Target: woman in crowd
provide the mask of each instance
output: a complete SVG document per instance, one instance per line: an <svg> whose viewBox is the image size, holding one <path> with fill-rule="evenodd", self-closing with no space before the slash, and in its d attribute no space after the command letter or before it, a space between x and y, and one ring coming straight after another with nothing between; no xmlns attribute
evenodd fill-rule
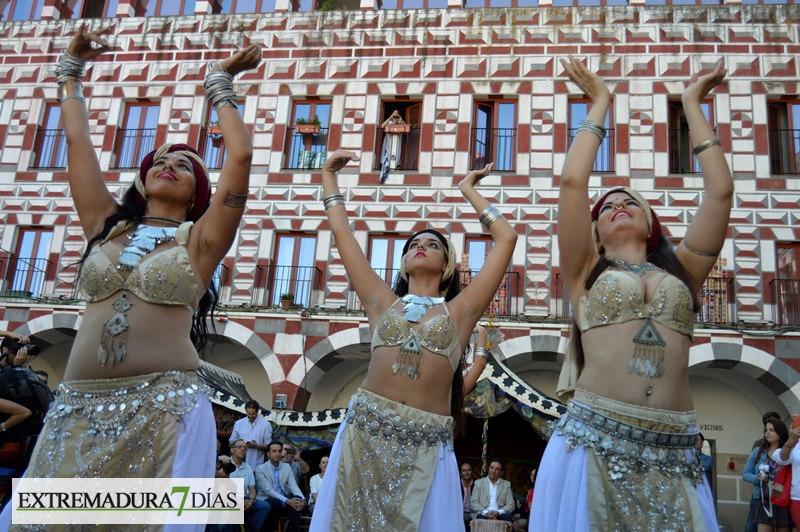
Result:
<svg viewBox="0 0 800 532"><path fill-rule="evenodd" d="M773 505L770 499L772 493L771 485L781 467L771 456L788 441L789 436L787 427L782 421L776 418L770 418L765 425L763 443L752 451L742 474L742 479L755 485L752 498L756 499L753 521L757 526L758 532L791 532L791 519L789 508Z"/></svg>
<svg viewBox="0 0 800 532"><path fill-rule="evenodd" d="M529 486L523 505L516 510L513 515L515 530L521 531L526 530L530 516L537 470L535 468L530 471Z"/></svg>
<svg viewBox="0 0 800 532"><path fill-rule="evenodd" d="M329 472L323 480L310 530L461 531L463 524L458 470L452 446L453 436L464 429L461 357L477 322L489 304L503 278L518 238L510 223L473 188L492 166L470 172L458 186L491 234L495 243L479 274L461 293L456 267L457 255L452 243L436 230L417 231L404 245L395 292L374 272L350 228L345 202L336 182L336 173L350 161L359 159L351 152L338 151L325 162L322 175L325 197L323 201L344 267L365 309L372 335L372 355L366 377L351 403L346 422L342 424L330 455Z"/></svg>
<svg viewBox="0 0 800 532"><path fill-rule="evenodd" d="M319 469L320 467L320 473L313 476L310 480L310 484L309 493L310 493L308 509L310 514L313 514L314 507L318 496L320 487L326 471L329 459L329 456L323 456L320 460Z"/></svg>
<svg viewBox="0 0 800 532"><path fill-rule="evenodd" d="M206 290L213 273L233 242L247 197L252 150L250 136L237 109L232 76L260 64L260 47L253 45L239 51L224 61L209 63L205 84L207 98L217 112L228 153L213 198L208 173L196 151L186 145L166 144L145 156L133 183L118 204L105 185L92 138L81 82L87 63L109 49L101 30L87 34L81 26L55 69L68 148L69 185L87 242L78 282L86 305L56 402L50 410L27 471L27 477L214 477L215 426L210 403L196 369L205 339L207 315L214 299ZM0 530L9 523L10 512L4 512Z"/></svg>
<svg viewBox="0 0 800 532"><path fill-rule="evenodd" d="M696 453L697 430L688 379L688 361L698 294L723 245L728 225L734 183L720 145L699 104L723 79L725 71L720 60L712 74L692 78L681 99L694 147L694 154L703 171L704 192L702 201L676 250L662 233L658 218L642 195L628 188L611 189L591 207L588 185L598 147L605 136L603 125L610 101L609 89L598 77L577 60L563 61L565 72L593 103L585 121L581 123L562 168L558 214L558 240L562 273L575 314L571 354L566 361L558 391L575 391L567 412L559 421L541 462L529 530L587 531L626 530L717 530L713 500Z"/></svg>
<svg viewBox="0 0 800 532"><path fill-rule="evenodd" d="M791 465L792 469L792 477L790 489L790 504L789 508L791 517L796 527L800 522L800 448L797 444L800 439L800 427L793 427L789 433L787 441L771 454L772 458L777 464L784 466Z"/></svg>

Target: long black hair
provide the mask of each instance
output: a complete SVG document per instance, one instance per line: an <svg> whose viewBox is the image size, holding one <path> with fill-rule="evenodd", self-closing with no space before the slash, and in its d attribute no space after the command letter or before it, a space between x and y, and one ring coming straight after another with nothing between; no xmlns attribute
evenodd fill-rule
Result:
<svg viewBox="0 0 800 532"><path fill-rule="evenodd" d="M451 395L451 415L454 419L454 437L466 433L466 417L464 411L463 378L461 363L459 363L453 375ZM448 242L442 234L432 229L426 229L416 233L407 240L402 250L402 258L406 255L412 241L420 234L429 233L435 236L441 243L448 262L457 260L455 256L450 256L451 252ZM448 279L443 279L439 287L440 293L445 292L445 301L449 302L460 293L461 285L457 271ZM399 297L405 296L409 290L408 282L398 273L395 280L394 293Z"/></svg>
<svg viewBox="0 0 800 532"><path fill-rule="evenodd" d="M119 222L130 221L134 222L146 215L146 208L139 205L137 201L137 193L134 185L130 186L123 196L117 212L106 218L103 228L100 232L89 240L82 256L78 263L80 269L96 244L99 245ZM210 282L205 293L198 303L198 307L193 316L190 339L201 356L209 334L208 321L212 322L212 330L216 331L213 324L214 309L218 298L217 290L213 282Z"/></svg>
<svg viewBox="0 0 800 532"><path fill-rule="evenodd" d="M691 277L677 258L669 241L662 232L653 250L647 258L648 261L681 280L689 289L692 296L694 313L698 311L700 307L699 299L692 289ZM585 361L581 338L582 334L575 320L573 318L571 337L571 348L574 349L575 357L578 367L582 369ZM588 276L585 285L585 289L589 290L604 271L613 264L601 253L600 258Z"/></svg>
<svg viewBox="0 0 800 532"><path fill-rule="evenodd" d="M772 424L775 431L779 437L778 448L783 447L788 440L789 436L788 429L783 421L773 417L768 419L764 425L766 432L766 424ZM756 462L763 451L766 453L770 446L765 437L764 437L761 445L760 445L756 454Z"/></svg>

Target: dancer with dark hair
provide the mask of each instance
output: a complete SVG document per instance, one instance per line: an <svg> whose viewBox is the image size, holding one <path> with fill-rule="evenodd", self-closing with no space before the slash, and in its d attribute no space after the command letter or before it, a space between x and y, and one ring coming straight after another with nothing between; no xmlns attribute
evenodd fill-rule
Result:
<svg viewBox="0 0 800 532"><path fill-rule="evenodd" d="M688 380L688 364L698 293L724 244L734 185L720 145L699 104L723 80L725 72L721 60L711 74L692 78L681 99L694 144L694 154L703 171L704 192L702 201L675 252L661 230L658 218L642 195L628 188L611 189L590 207L588 184L598 147L605 136L603 125L610 101L609 89L577 59L563 62L566 73L591 100L592 105L569 150L562 170L558 215L558 235L561 269L576 318L571 340L573 351L567 358L557 390L573 394L566 413L556 425L540 465L529 528L533 531L681 530L688 531L717 530L713 499L695 448L698 433Z"/></svg>
<svg viewBox="0 0 800 532"><path fill-rule="evenodd" d="M461 292L456 267L457 255L453 244L437 231L428 229L417 232L405 243L395 292L375 273L351 231L344 199L336 182L336 173L351 161L359 161L353 152L337 151L326 162L323 168L324 205L346 272L365 309L372 335L372 354L366 379L353 397L346 421L342 423L332 450L327 473L322 482L311 526L312 531L420 530L461 531L463 527L458 471L453 449L453 435L462 432L464 424L461 360L475 325L484 312L502 280L516 244L517 233L494 206L475 190L475 185L492 167L470 172L458 186L494 239L495 243L478 276Z"/></svg>
<svg viewBox="0 0 800 532"><path fill-rule="evenodd" d="M88 62L110 49L102 36L107 29L86 33L82 25L55 68L68 150L70 191L88 243L82 259L78 285L87 303L56 400L48 414L25 476L43 478L99 477L214 477L215 423L206 390L196 371L206 332L206 317L213 304L213 290L206 292L213 273L233 242L247 197L252 150L250 137L236 106L233 76L260 64L260 47L253 45L239 51L226 60L209 64L205 84L207 97L217 112L228 151L213 198L208 173L196 150L184 144L164 145L145 156L134 182L118 204L105 185L92 140L81 80ZM10 511L0 519L0 530L10 522Z"/></svg>

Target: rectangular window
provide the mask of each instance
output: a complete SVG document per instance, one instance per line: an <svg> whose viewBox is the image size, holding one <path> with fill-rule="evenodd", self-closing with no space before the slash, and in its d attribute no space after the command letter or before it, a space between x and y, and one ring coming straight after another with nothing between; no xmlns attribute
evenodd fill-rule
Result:
<svg viewBox="0 0 800 532"><path fill-rule="evenodd" d="M773 286L773 298L775 309L773 319L780 325L800 325L800 242L780 243L776 244L777 251L776 278L769 283Z"/></svg>
<svg viewBox="0 0 800 532"><path fill-rule="evenodd" d="M75 15L71 18L112 18L116 17L118 5L118 0L77 0L71 10L71 13ZM65 9L68 8L68 4L65 4Z"/></svg>
<svg viewBox="0 0 800 532"><path fill-rule="evenodd" d="M287 129L286 155L285 169L319 169L325 161L327 153L328 136L331 104L327 102L315 101L294 102L291 123L292 127Z"/></svg>
<svg viewBox="0 0 800 532"><path fill-rule="evenodd" d="M385 122L392 116L393 112L397 111L404 123L408 128L408 132L397 134L387 133L384 128L379 127L377 131L375 152L376 156L376 169L382 169L386 165L387 171L396 170L417 170L420 142L420 125L422 103L418 101L388 101L382 103L382 111L379 126Z"/></svg>
<svg viewBox="0 0 800 532"><path fill-rule="evenodd" d="M596 156L593 167L593 172L613 172L615 151L613 123L611 119L613 115L613 106L610 105L603 124L606 129L606 136L601 143ZM568 144L570 145L576 134L581 121L585 120L591 108L591 100L576 99L569 102L569 117Z"/></svg>
<svg viewBox="0 0 800 532"><path fill-rule="evenodd" d="M433 8L445 9L448 7L447 0L383 0L380 5L381 5L383 9L435 9Z"/></svg>
<svg viewBox="0 0 800 532"><path fill-rule="evenodd" d="M137 103L128 105L125 114L124 126L117 133L115 153L117 158L116 168L138 168L144 156L154 149L159 107L158 103Z"/></svg>
<svg viewBox="0 0 800 532"><path fill-rule="evenodd" d="M275 0L222 0L219 14L246 13L262 13L275 11ZM292 0L293 7L293 11L309 11L313 10L314 5L306 6L306 9L301 9L299 0ZM310 3L314 4L315 2Z"/></svg>
<svg viewBox="0 0 800 532"><path fill-rule="evenodd" d="M37 130L37 136L35 144L34 168L65 168L67 161L66 139L61 118L61 112L60 105L56 104L47 104L45 111L43 127Z"/></svg>
<svg viewBox="0 0 800 532"><path fill-rule="evenodd" d="M493 161L495 171L514 171L517 152L516 135L517 129L516 103L512 101L494 100L492 101L476 101L475 116L472 131L471 145L472 149L471 169L479 169Z"/></svg>
<svg viewBox="0 0 800 532"><path fill-rule="evenodd" d="M466 0L465 5L466 8L482 8L505 7L535 7L539 5L539 0ZM556 5L554 0L553 5Z"/></svg>
<svg viewBox="0 0 800 532"><path fill-rule="evenodd" d="M670 101L668 114L669 154L669 173L685 174L700 173L701 169L692 152L693 145L686 118L680 101ZM709 123L714 127L712 101L705 101L700 103L701 109Z"/></svg>
<svg viewBox="0 0 800 532"><path fill-rule="evenodd" d="M396 277L400 270L400 265L402 257L402 249L408 237L400 236L386 236L383 235L370 238L369 260L371 265L375 272L389 284L393 289Z"/></svg>
<svg viewBox="0 0 800 532"><path fill-rule="evenodd" d="M770 160L771 174L795 174L800 173L800 102L768 102L768 129Z"/></svg>
<svg viewBox="0 0 800 532"><path fill-rule="evenodd" d="M149 2L140 2L145 5L143 15L136 16L163 16L186 15L193 15L195 11L196 0L149 0Z"/></svg>
<svg viewBox="0 0 800 532"><path fill-rule="evenodd" d="M460 279L462 290L467 287L479 272L483 266L487 257L492 249L494 241L489 236L467 236L465 244L465 251L461 258L460 269ZM514 299L514 289L520 284L515 280L518 276L517 272L510 271L510 264L486 312L501 316L508 316L513 315Z"/></svg>
<svg viewBox="0 0 800 532"><path fill-rule="evenodd" d="M40 20L44 3L44 0L10 0L6 5L2 15L2 21L15 20Z"/></svg>
<svg viewBox="0 0 800 532"><path fill-rule="evenodd" d="M219 126L218 116L216 110L209 104L207 110L207 115L208 119L205 128L201 129L200 136L200 150L206 165L209 169L217 169L222 167L226 157L226 152L221 130ZM243 115L244 103L240 101L237 106L240 115Z"/></svg>
<svg viewBox="0 0 800 532"><path fill-rule="evenodd" d="M294 304L306 307L310 306L312 293L318 284L321 272L315 267L315 252L316 240L315 236L303 235L279 235L277 239L277 250L271 277L270 305L276 306L281 304L282 296L290 295Z"/></svg>
<svg viewBox="0 0 800 532"><path fill-rule="evenodd" d="M51 263L48 259L51 246L53 233L52 228L19 228L15 255L9 258L8 275L6 293L16 295L31 297L37 297L42 293Z"/></svg>

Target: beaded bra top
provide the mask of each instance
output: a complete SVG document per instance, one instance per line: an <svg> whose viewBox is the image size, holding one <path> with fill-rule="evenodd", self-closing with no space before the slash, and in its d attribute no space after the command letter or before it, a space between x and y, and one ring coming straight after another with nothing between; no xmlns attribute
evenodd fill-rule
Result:
<svg viewBox="0 0 800 532"><path fill-rule="evenodd" d="M98 302L107 299L120 290L128 290L144 301L155 304L178 305L190 308L198 295L198 279L190 262L186 247L193 222L183 223L175 232L175 240L178 245L157 253L142 257L139 263L135 265L126 280L120 273L115 264L102 249L103 244L131 227L128 221L116 226L105 240L93 248L83 265L79 279L79 289L86 302Z"/></svg>
<svg viewBox="0 0 800 532"><path fill-rule="evenodd" d="M446 303L442 303L445 310L445 314L439 314L425 322L416 330L411 328L411 323L402 316L393 306L401 299L398 299L381 318L373 334L371 345L371 353L379 346L395 346L404 344L415 336L421 347L431 352L448 358L455 372L460 362L462 352L456 329L452 323Z"/></svg>
<svg viewBox="0 0 800 532"><path fill-rule="evenodd" d="M639 319L649 319L673 330L692 338L695 318L692 296L685 284L674 275L667 275L661 281L651 301L645 302L642 287L632 276L621 271L607 269L597 279L587 294L580 299L575 319L579 329L583 332L595 327L626 322Z"/></svg>

